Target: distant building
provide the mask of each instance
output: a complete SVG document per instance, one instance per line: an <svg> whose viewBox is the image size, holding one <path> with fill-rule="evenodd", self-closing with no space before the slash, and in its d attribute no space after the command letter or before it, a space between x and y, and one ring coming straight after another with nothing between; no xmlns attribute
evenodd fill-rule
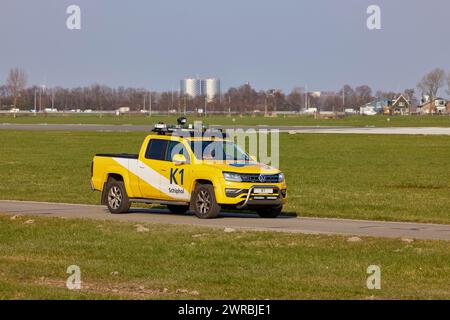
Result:
<svg viewBox="0 0 450 320"><path fill-rule="evenodd" d="M203 95L202 94L202 81L201 79L193 78L188 78L180 81L180 85L181 95L186 95L192 98Z"/></svg>
<svg viewBox="0 0 450 320"><path fill-rule="evenodd" d="M202 79L194 78L188 78L180 81L181 94L189 96L193 98L200 96L205 96L209 102L213 100L216 96L220 95L220 80L213 78Z"/></svg>
<svg viewBox="0 0 450 320"><path fill-rule="evenodd" d="M269 89L267 90L266 91L266 95L271 96L275 95L276 94L282 94L283 91L280 89Z"/></svg>
<svg viewBox="0 0 450 320"><path fill-rule="evenodd" d="M401 95L396 98L391 100L392 99L377 99L370 102L360 107L360 113L363 114L363 109L365 113L366 112L378 114L392 115L396 114L405 115L409 114L411 105L408 99Z"/></svg>
<svg viewBox="0 0 450 320"><path fill-rule="evenodd" d="M427 96L422 99L422 103L417 109L418 112L424 114L440 114L449 113L450 111L449 107L450 103L447 103L446 99L440 98L436 98L435 100L431 101L428 96Z"/></svg>
<svg viewBox="0 0 450 320"><path fill-rule="evenodd" d="M116 113L121 114L130 112L130 107L122 107L118 108Z"/></svg>
<svg viewBox="0 0 450 320"><path fill-rule="evenodd" d="M396 114L405 115L409 114L410 109L411 105L409 100L407 99L402 95L400 95L400 96L393 100L392 101L391 106L387 107L385 110L385 114Z"/></svg>
<svg viewBox="0 0 450 320"><path fill-rule="evenodd" d="M370 115L370 116L378 114L379 112L375 110L375 107L368 104L369 105L367 105L360 107L360 114L363 115Z"/></svg>
<svg viewBox="0 0 450 320"><path fill-rule="evenodd" d="M220 88L220 80L218 79L212 78L208 78L204 80L202 80L202 95L206 96L208 102L210 102L215 99L215 97L219 96L221 91Z"/></svg>
<svg viewBox="0 0 450 320"><path fill-rule="evenodd" d="M305 108L305 113L308 114L313 114L318 112L318 108L314 108L316 107L312 108L311 107L306 109Z"/></svg>
<svg viewBox="0 0 450 320"><path fill-rule="evenodd" d="M370 112L372 115L372 113L379 114L383 113L386 106L391 106L392 102L392 100L386 99L377 99L363 105L359 107L361 115L365 112Z"/></svg>

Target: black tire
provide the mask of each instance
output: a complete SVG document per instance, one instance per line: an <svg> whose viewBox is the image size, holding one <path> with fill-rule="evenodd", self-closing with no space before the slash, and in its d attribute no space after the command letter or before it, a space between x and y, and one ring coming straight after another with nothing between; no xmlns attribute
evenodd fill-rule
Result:
<svg viewBox="0 0 450 320"><path fill-rule="evenodd" d="M256 210L257 214L262 218L276 218L281 214L282 210L282 205L279 206L269 207L260 208Z"/></svg>
<svg viewBox="0 0 450 320"><path fill-rule="evenodd" d="M198 184L196 187L191 200L191 207L197 217L203 219L208 219L215 218L219 215L221 208L219 204L217 204L216 200L213 186L210 184Z"/></svg>
<svg viewBox="0 0 450 320"><path fill-rule="evenodd" d="M182 214L186 213L189 209L189 207L187 204L186 206L182 205L167 205L168 208L171 213L178 214Z"/></svg>
<svg viewBox="0 0 450 320"><path fill-rule="evenodd" d="M115 180L116 179L111 179L108 183L106 189L106 203L108 208L111 213L116 214L129 212L128 211L131 205L123 182Z"/></svg>

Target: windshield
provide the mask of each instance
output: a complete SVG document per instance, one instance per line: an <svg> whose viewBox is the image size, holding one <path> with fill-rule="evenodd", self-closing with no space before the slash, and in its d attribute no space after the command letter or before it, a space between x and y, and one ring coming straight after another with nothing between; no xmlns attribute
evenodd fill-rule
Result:
<svg viewBox="0 0 450 320"><path fill-rule="evenodd" d="M242 161L246 162L251 160L250 158L239 146L232 142L228 141L191 141L190 145L197 159L206 160Z"/></svg>

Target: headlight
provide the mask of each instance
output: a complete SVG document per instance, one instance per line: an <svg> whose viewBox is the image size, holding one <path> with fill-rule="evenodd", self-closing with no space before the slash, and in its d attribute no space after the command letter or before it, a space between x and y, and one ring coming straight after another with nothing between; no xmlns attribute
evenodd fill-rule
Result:
<svg viewBox="0 0 450 320"><path fill-rule="evenodd" d="M284 177L283 173L279 173L278 176L278 182L283 182L284 181Z"/></svg>
<svg viewBox="0 0 450 320"><path fill-rule="evenodd" d="M241 182L242 180L241 175L236 173L228 172L223 172L223 177L224 175L225 180L235 182Z"/></svg>

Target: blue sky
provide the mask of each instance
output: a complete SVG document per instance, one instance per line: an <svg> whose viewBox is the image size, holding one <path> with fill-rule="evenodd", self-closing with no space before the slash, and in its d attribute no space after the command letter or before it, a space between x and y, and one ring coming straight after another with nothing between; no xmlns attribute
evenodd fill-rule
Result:
<svg viewBox="0 0 450 320"><path fill-rule="evenodd" d="M415 86L425 73L438 66L450 71L450 2L446 0L413 1L403 0L320 0L310 1L288 0L271 1L261 0L155 0L151 1L75 0L2 0L0 6L0 82L4 82L9 68L19 66L27 71L30 84L58 85L72 87L99 83L111 86L133 86L156 90L177 90L180 79L187 76L216 77L222 79L222 87L237 86L248 81L257 89L278 88L288 91L294 87L307 85L310 90L336 90L346 83L353 85L366 84L378 89L398 91ZM82 30L73 31L66 29L66 7L74 3L81 7ZM381 6L382 30L369 31L366 27L366 9L371 3Z"/></svg>

